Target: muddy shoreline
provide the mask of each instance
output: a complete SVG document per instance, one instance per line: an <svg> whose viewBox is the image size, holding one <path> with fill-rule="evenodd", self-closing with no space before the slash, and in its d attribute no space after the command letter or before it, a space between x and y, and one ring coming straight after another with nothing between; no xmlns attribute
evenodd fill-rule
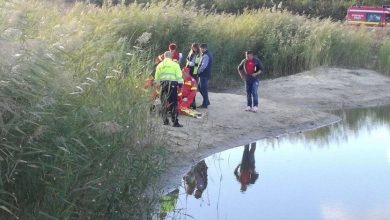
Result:
<svg viewBox="0 0 390 220"><path fill-rule="evenodd" d="M180 185L182 176L198 161L215 153L265 138L272 138L322 127L338 122L342 119L330 112L336 110L379 106L390 104L390 77L379 74L374 71L359 69L355 70L335 68L320 68L290 76L269 80L262 81L260 87L260 101L258 113L243 112L246 100L244 87L231 89L229 93L210 93L211 105L208 110L201 111L205 116L201 119L197 119L181 116L180 121L185 127L180 129L163 126L160 128L169 135L168 149L169 153L168 164L168 169L161 179L161 188L166 192ZM196 99L201 101L201 96Z"/></svg>

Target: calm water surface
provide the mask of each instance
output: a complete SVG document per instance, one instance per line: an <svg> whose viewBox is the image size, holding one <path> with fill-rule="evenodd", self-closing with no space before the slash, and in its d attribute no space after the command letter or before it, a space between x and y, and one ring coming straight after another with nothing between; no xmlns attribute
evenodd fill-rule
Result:
<svg viewBox="0 0 390 220"><path fill-rule="evenodd" d="M161 219L190 219L207 220L228 219L232 220L251 219L314 219L390 219L390 106L377 108L339 112L344 121L335 125L296 135L291 135L277 139L262 140L248 145L235 148L210 156L197 164L183 177L182 186L163 198Z"/></svg>

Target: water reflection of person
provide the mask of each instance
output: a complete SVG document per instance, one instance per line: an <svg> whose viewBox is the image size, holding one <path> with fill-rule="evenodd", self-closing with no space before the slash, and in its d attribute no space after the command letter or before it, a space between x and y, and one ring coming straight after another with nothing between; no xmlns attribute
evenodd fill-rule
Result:
<svg viewBox="0 0 390 220"><path fill-rule="evenodd" d="M202 160L191 169L183 178L185 186L186 192L189 195L193 195L197 199L201 198L204 190L206 189L207 185L207 170L208 168L204 160Z"/></svg>
<svg viewBox="0 0 390 220"><path fill-rule="evenodd" d="M176 189L171 192L165 195L160 198L160 208L159 219L162 220L167 218L167 214L174 211L176 206L177 201L179 196L179 189Z"/></svg>
<svg viewBox="0 0 390 220"><path fill-rule="evenodd" d="M255 158L254 154L256 149L256 141L249 146L249 144L245 145L242 160L240 164L235 168L234 173L237 179L237 181L239 181L241 185L241 192L245 192L246 191L249 184L254 184L258 178L259 174L256 172L255 167Z"/></svg>

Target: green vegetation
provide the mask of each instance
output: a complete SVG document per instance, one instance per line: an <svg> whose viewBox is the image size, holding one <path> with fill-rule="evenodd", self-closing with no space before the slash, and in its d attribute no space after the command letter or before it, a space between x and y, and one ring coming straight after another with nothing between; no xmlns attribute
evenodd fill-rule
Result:
<svg viewBox="0 0 390 220"><path fill-rule="evenodd" d="M243 12L246 9L255 9L268 8L274 10L278 9L285 10L302 15L305 15L313 17L330 18L337 20L343 20L346 14L347 8L354 4L365 5L374 5L378 6L390 4L390 1L386 0L341 0L337 1L321 0L238 0L182 0L182 2L186 4L204 8L208 10L220 12L239 13ZM106 2L111 2L115 4L122 3L127 5L135 2L142 3L152 3L163 2L167 0L114 0L110 1L106 0L83 0L86 2L94 3L98 5L102 5Z"/></svg>
<svg viewBox="0 0 390 220"><path fill-rule="evenodd" d="M61 16L58 9L35 2L12 3L1 1L1 15L7 18L2 25L7 31L3 33L1 42L2 50L0 76L0 126L1 130L0 155L1 172L0 187L0 219L17 218L26 219L141 219L151 213L155 201L153 185L164 167L164 151L157 142L161 140L149 113L148 93L143 90L144 66L149 54L132 47L127 38L120 37L95 16L106 17L97 10L80 5L72 10L69 14ZM83 9L86 14L82 16Z"/></svg>
<svg viewBox="0 0 390 220"><path fill-rule="evenodd" d="M177 42L180 51L188 53L190 42L208 42L215 59L213 83L221 85L225 82L238 81L235 68L247 49L254 49L264 61L268 77L276 77L295 73L322 65L333 65L353 67L370 67L389 73L390 42L388 38L381 40L375 32L346 26L342 23L294 15L288 12L272 12L268 9L245 11L239 15L209 12L176 2L145 5L135 5L97 8L92 5L77 4L71 8L63 8L40 1L28 0L20 1L0 0L0 42L2 49L0 53L0 125L1 131L0 154L0 218L49 219L87 218L98 219L142 219L151 213L155 200L152 187L164 166L163 140L149 112L149 93L143 89L143 81L152 72L153 57L166 49L169 42Z"/></svg>

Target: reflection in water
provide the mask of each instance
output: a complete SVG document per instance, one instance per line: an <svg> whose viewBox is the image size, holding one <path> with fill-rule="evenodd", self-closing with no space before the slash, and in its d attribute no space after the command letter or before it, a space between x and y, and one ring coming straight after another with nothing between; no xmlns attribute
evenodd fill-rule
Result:
<svg viewBox="0 0 390 220"><path fill-rule="evenodd" d="M206 158L192 168L183 179L183 185L172 201L163 212L168 219L193 219L204 220L229 219L233 220L240 219L308 219L313 220L348 219L390 219L390 106L386 107L354 110L337 113L343 118L343 122L330 126L301 134L295 134L280 138L262 140L252 144L224 151ZM261 170L261 180L255 169ZM242 190L238 190L238 181Z"/></svg>
<svg viewBox="0 0 390 220"><path fill-rule="evenodd" d="M307 143L308 148L310 145L308 143L315 144L316 146L321 148L329 146L336 143L339 144L346 142L351 138L356 138L363 130L370 133L374 130L379 126L383 126L390 129L390 106L386 106L382 107L370 108L363 109L359 109L341 110L333 113L340 116L342 120L341 123L337 123L332 125L321 128L303 133L303 135L290 135L286 138L290 141L298 141ZM274 141L272 138L270 141Z"/></svg>
<svg viewBox="0 0 390 220"><path fill-rule="evenodd" d="M162 196L160 200L160 208L159 219L164 220L162 219L166 219L168 213L173 212L175 209L176 205L179 195L179 189L176 189L171 192L167 194Z"/></svg>
<svg viewBox="0 0 390 220"><path fill-rule="evenodd" d="M249 184L254 184L258 178L259 174L256 172L255 167L255 155L254 155L256 148L256 143L257 142L253 143L249 146L249 144L244 146L244 150L241 162L235 169L234 171L234 175L236 176L237 181L239 181L241 185L240 192L245 192L246 191Z"/></svg>
<svg viewBox="0 0 390 220"><path fill-rule="evenodd" d="M201 198L204 190L206 189L207 185L207 170L208 168L204 160L202 160L191 169L183 178L187 195L193 195L197 199Z"/></svg>

